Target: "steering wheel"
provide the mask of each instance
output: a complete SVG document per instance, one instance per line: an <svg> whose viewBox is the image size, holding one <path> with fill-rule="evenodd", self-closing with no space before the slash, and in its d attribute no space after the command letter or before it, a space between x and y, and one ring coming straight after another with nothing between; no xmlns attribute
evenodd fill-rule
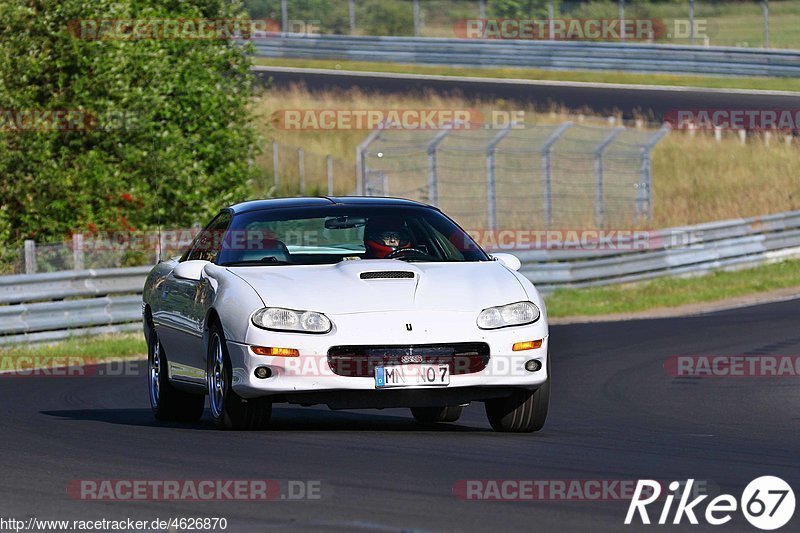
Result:
<svg viewBox="0 0 800 533"><path fill-rule="evenodd" d="M426 257L427 258L432 258L434 257L420 249L411 247L412 248L399 248L391 252L384 257L386 259L390 259L399 258L400 256L404 256L413 254Z"/></svg>

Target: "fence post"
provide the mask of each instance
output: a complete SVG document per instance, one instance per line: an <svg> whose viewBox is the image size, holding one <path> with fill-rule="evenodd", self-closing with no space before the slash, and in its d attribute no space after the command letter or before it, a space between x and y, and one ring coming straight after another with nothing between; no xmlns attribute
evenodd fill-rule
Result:
<svg viewBox="0 0 800 533"><path fill-rule="evenodd" d="M479 18L483 21L486 17L486 0L479 0Z"/></svg>
<svg viewBox="0 0 800 533"><path fill-rule="evenodd" d="M368 168L366 159L367 153L366 151L374 140L378 138L382 130L389 126L389 122L378 125L356 148L356 195L366 195L367 191Z"/></svg>
<svg viewBox="0 0 800 533"><path fill-rule="evenodd" d="M594 153L595 163L595 209L596 223L598 227L603 227L605 215L604 208L604 194L603 171L603 152L625 128L623 127L617 127L612 130L601 143L597 145Z"/></svg>
<svg viewBox="0 0 800 533"><path fill-rule="evenodd" d="M421 32L420 15L419 4L419 0L413 0L412 6L413 10L414 36L419 37Z"/></svg>
<svg viewBox="0 0 800 533"><path fill-rule="evenodd" d="M287 0L281 0L281 30L284 34L288 32L288 13Z"/></svg>
<svg viewBox="0 0 800 533"><path fill-rule="evenodd" d="M84 269L84 238L83 234L76 233L72 235L73 258L73 270L79 271Z"/></svg>
<svg viewBox="0 0 800 533"><path fill-rule="evenodd" d="M547 6L548 18L548 39L552 41L554 38L555 25L554 16L554 9L553 0L548 0Z"/></svg>
<svg viewBox="0 0 800 533"><path fill-rule="evenodd" d="M552 186L551 163L550 155L553 146L566 130L573 125L573 122L570 121L560 124L547 139L541 148L543 183L543 193L545 220L545 226L550 227L552 223Z"/></svg>
<svg viewBox="0 0 800 533"><path fill-rule="evenodd" d="M365 185L364 183L365 177L363 155L363 149L361 145L356 147L356 162L355 166L356 176L356 195L364 195Z"/></svg>
<svg viewBox="0 0 800 533"><path fill-rule="evenodd" d="M626 39L625 30L625 23L624 25L625 17L625 9L624 0L619 0L619 4L620 34L620 39L623 43Z"/></svg>
<svg viewBox="0 0 800 533"><path fill-rule="evenodd" d="M350 34L354 36L356 29L355 3L355 0L348 0L349 20L350 30Z"/></svg>
<svg viewBox="0 0 800 533"><path fill-rule="evenodd" d="M495 155L497 146L502 140L510 132L512 127L516 126L516 122L510 122L493 137L487 146L486 153L487 183L487 230L492 231L496 230L496 187L495 164Z"/></svg>
<svg viewBox="0 0 800 533"><path fill-rule="evenodd" d="M32 274L36 273L37 269L36 254L36 246L35 241L31 240L24 240L24 251L25 273L28 274Z"/></svg>
<svg viewBox="0 0 800 533"><path fill-rule="evenodd" d="M693 45L695 44L695 34L694 11L694 0L689 0L689 13L690 35L690 44Z"/></svg>
<svg viewBox="0 0 800 533"><path fill-rule="evenodd" d="M328 196L333 196L333 161L332 156L328 155L326 158L327 176L327 186Z"/></svg>
<svg viewBox="0 0 800 533"><path fill-rule="evenodd" d="M764 48L769 48L769 9L768 0L762 0L762 7L764 26L763 35L764 45L763 43Z"/></svg>
<svg viewBox="0 0 800 533"><path fill-rule="evenodd" d="M450 123L431 140L427 147L428 163L428 203L434 206L438 206L438 179L437 156L437 150L439 145L454 128L454 124Z"/></svg>
<svg viewBox="0 0 800 533"><path fill-rule="evenodd" d="M278 143L274 140L272 144L273 158L273 163L274 183L274 187L277 188L279 183L279 152Z"/></svg>
<svg viewBox="0 0 800 533"><path fill-rule="evenodd" d="M379 172L379 176L381 181L381 186L382 196L387 196L389 195L388 186L388 179L387 175L383 172Z"/></svg>
<svg viewBox="0 0 800 533"><path fill-rule="evenodd" d="M299 181L300 179L299 187L299 191L301 195L305 195L305 170L304 151L302 148L298 148L298 159Z"/></svg>
<svg viewBox="0 0 800 533"><path fill-rule="evenodd" d="M636 211L637 217L644 213L648 221L652 220L652 161L651 152L653 148L670 130L669 126L664 125L652 135L643 146L641 152L641 179L638 185L637 190Z"/></svg>

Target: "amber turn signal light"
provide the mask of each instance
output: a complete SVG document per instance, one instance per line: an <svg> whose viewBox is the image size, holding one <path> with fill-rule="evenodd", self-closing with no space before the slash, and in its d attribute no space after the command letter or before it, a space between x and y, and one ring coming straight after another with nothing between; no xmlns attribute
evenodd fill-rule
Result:
<svg viewBox="0 0 800 533"><path fill-rule="evenodd" d="M299 356L299 352L297 349L274 347L252 346L250 347L254 354L265 356L297 357Z"/></svg>
<svg viewBox="0 0 800 533"><path fill-rule="evenodd" d="M522 351L526 350L537 349L541 347L543 340L539 339L541 340L528 341L515 343L512 348L512 351Z"/></svg>

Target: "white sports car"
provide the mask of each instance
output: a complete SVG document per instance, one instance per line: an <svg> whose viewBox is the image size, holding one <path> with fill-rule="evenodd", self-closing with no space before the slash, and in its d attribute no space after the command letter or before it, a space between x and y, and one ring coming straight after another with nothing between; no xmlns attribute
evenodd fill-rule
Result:
<svg viewBox="0 0 800 533"><path fill-rule="evenodd" d="M198 420L202 415L208 394L211 414L218 427L232 429L263 429L269 422L273 403L326 404L333 409L408 407L421 424L457 421L468 402L483 401L491 426L497 431L524 432L540 430L547 416L550 388L547 317L541 297L530 281L517 272L521 262L510 254L487 255L458 225L434 207L402 199L351 197L281 199L245 202L222 210L198 235L184 256L157 264L147 278L143 296L144 328L149 350L149 394L154 416L160 420Z"/></svg>

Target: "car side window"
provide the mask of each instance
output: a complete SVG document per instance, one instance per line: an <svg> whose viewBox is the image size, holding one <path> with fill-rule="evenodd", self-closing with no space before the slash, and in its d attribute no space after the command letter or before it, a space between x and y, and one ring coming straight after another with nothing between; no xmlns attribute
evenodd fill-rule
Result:
<svg viewBox="0 0 800 533"><path fill-rule="evenodd" d="M223 212L216 216L209 224L197 237L189 253L185 260L202 260L214 262L222 246L226 231L230 225L233 216L228 212Z"/></svg>

